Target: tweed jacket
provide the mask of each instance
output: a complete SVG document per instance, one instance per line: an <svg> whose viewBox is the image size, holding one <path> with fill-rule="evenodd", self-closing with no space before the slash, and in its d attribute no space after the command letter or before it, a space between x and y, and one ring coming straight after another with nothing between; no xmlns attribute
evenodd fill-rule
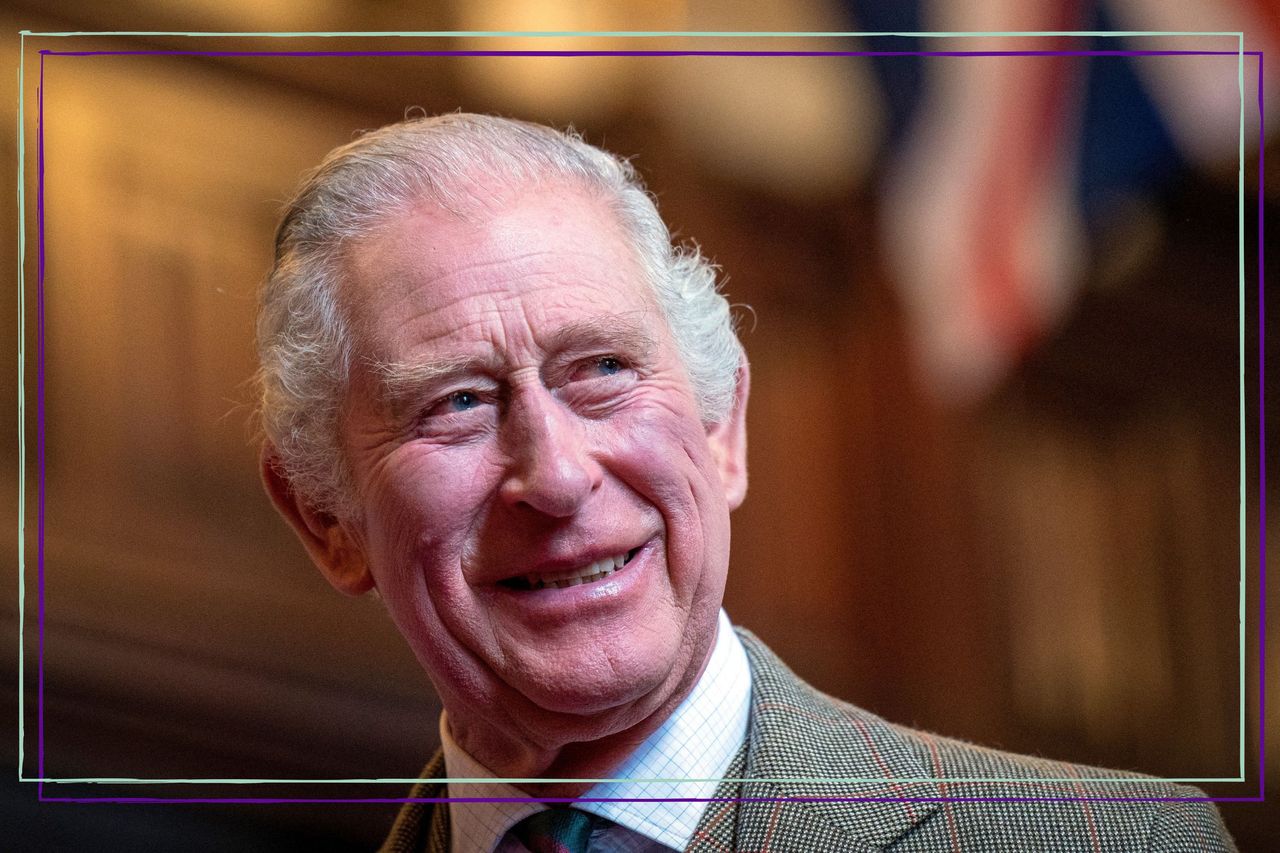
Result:
<svg viewBox="0 0 1280 853"><path fill-rule="evenodd" d="M867 712L816 691L800 680L751 633L738 629L753 673L748 739L727 772L725 781L719 787L687 849L693 853L830 851L1230 851L1236 849L1213 804L1200 802L1118 802L1107 797L1203 797L1198 790L1128 773L1091 768L995 751L891 724ZM381 850L385 853L449 853L449 817L447 805L406 803ZM446 796L443 755L436 753L410 797L427 799ZM964 802L977 797L1014 799L1006 802ZM816 798L846 797L837 803Z"/></svg>

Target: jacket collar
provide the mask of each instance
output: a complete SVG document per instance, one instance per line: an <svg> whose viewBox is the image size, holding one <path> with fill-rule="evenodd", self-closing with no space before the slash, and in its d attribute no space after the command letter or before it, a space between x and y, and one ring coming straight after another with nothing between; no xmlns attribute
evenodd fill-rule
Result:
<svg viewBox="0 0 1280 853"><path fill-rule="evenodd" d="M752 669L752 702L746 771L738 827L773 825L770 849L801 849L801 845L822 837L840 845L826 849L881 849L939 808L939 802L904 802L904 798L935 798L943 795L921 756L901 732L877 716L827 696L800 681L754 634L738 629ZM777 802L750 802L752 798L797 799L842 796L843 802L789 802L784 820L770 819L778 813Z"/></svg>
<svg viewBox="0 0 1280 853"><path fill-rule="evenodd" d="M408 801L402 806L386 839L379 849L379 853L449 853L449 810L446 804L421 801L445 797L447 793L445 784L441 781L445 775L445 765L443 751L437 750L422 772L421 779L409 792Z"/></svg>

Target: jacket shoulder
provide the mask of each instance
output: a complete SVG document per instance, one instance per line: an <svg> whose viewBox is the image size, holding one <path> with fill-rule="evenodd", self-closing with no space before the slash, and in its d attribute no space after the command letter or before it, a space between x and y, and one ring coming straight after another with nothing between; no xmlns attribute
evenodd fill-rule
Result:
<svg viewBox="0 0 1280 853"><path fill-rule="evenodd" d="M828 785L796 782L785 793L796 795L844 795L863 802L814 806L828 824L840 824L862 839L896 850L976 849L1009 850L1160 850L1229 851L1235 849L1215 807L1200 790L1129 771L1106 769L999 750L892 723L805 684L749 632L738 631L751 658L753 678L752 757L748 770L763 776L827 776ZM883 778L882 791L853 782L876 776Z"/></svg>
<svg viewBox="0 0 1280 853"><path fill-rule="evenodd" d="M900 726L893 727L911 744L935 778L944 797L943 822L952 839L996 837L1021 849L1057 849L1071 838L1085 850L1232 851L1236 849L1215 805L1198 789L1135 772L1102 768L1003 751Z"/></svg>

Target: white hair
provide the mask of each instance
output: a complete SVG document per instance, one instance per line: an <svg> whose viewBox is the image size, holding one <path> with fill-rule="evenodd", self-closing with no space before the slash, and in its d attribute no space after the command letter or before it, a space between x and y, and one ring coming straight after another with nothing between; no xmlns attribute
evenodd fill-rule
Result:
<svg viewBox="0 0 1280 853"><path fill-rule="evenodd" d="M341 255L344 248L415 204L425 202L460 214L484 203L474 195L479 175L516 187L570 182L600 194L610 205L631 242L672 333L706 424L722 421L733 407L741 350L729 304L717 286L716 269L693 247L674 246L652 199L629 163L583 141L576 133L498 117L455 113L403 121L380 128L330 152L288 201L276 234L274 264L262 290L257 327L261 424L275 461L299 495L319 510L339 515L352 510L352 486L338 434L354 349L338 299Z"/></svg>

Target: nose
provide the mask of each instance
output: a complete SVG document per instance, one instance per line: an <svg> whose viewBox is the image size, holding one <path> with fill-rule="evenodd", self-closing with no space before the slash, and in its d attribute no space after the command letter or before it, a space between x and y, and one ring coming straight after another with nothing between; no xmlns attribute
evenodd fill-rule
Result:
<svg viewBox="0 0 1280 853"><path fill-rule="evenodd" d="M513 394L506 416L505 432L511 462L500 489L502 499L510 506L525 506L550 517L565 518L575 514L602 481L601 465L590 454L583 425L574 414L544 388L525 386Z"/></svg>

